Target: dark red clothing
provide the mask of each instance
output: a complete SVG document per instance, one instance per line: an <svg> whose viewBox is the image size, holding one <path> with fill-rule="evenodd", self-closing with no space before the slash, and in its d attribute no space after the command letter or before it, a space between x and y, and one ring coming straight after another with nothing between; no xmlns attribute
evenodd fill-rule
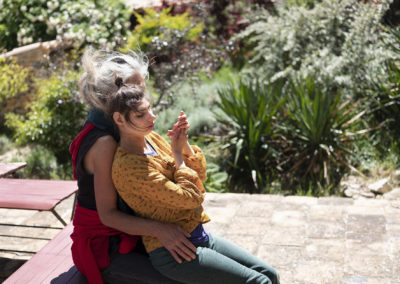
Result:
<svg viewBox="0 0 400 284"><path fill-rule="evenodd" d="M71 236L73 243L71 248L73 260L78 270L87 277L89 283L98 284L103 283L99 268L106 268L110 263L110 258L108 253L109 243L109 236L116 235L120 235L121 241L119 249L119 253L124 254L128 253L135 247L139 237L137 236L131 236L106 226L102 224L96 211L84 208L77 204L74 220L73 219L74 230Z"/></svg>
<svg viewBox="0 0 400 284"><path fill-rule="evenodd" d="M85 126L82 130L75 138L71 144L69 150L72 156L72 161L74 172L74 179L77 180L78 178L76 174L76 166L77 156L79 151L80 145L85 137L95 126L93 123L89 123L85 125Z"/></svg>

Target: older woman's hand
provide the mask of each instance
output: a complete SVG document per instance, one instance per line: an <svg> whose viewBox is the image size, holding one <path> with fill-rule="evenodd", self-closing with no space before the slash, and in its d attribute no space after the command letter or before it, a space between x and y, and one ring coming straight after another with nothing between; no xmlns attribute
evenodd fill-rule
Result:
<svg viewBox="0 0 400 284"><path fill-rule="evenodd" d="M182 263L182 258L186 260L186 261L190 261L196 258L196 248L188 239L191 235L185 231L179 226L175 224L159 224L161 225L156 227L158 232L156 237L162 244L171 254L178 263Z"/></svg>

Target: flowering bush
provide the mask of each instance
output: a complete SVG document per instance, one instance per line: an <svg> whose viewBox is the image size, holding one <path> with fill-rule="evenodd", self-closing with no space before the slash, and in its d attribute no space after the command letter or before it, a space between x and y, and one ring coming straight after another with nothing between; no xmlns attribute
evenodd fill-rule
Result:
<svg viewBox="0 0 400 284"><path fill-rule="evenodd" d="M104 47L113 48L121 43L128 27L129 23L129 11L121 0L100 0L96 1L84 0L70 1L64 0L56 1L34 0L23 0L19 1L7 0L0 0L0 48L9 50L16 47L39 41L45 41L55 39L71 40L76 47L80 47L86 44L90 44Z"/></svg>
<svg viewBox="0 0 400 284"><path fill-rule="evenodd" d="M184 36L184 40L193 41L198 37L203 28L201 23L194 25L193 21L188 12L182 14L174 15L169 14L172 8L171 6L159 12L153 9L144 9L144 14L143 16L138 13L134 13L137 19L138 24L128 37L127 48L134 50L140 47L143 51L147 51L152 42L159 40L165 44L168 44L169 36L173 35L172 31L179 31L178 36Z"/></svg>

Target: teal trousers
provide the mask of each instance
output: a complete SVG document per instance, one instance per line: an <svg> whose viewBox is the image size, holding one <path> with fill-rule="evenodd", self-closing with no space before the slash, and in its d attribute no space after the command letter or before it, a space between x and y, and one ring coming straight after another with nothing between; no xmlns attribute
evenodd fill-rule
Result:
<svg viewBox="0 0 400 284"><path fill-rule="evenodd" d="M209 241L197 245L196 259L189 262L185 261L181 264L177 263L168 251L163 247L150 252L150 260L155 269L168 278L184 283L213 284L242 284L246 283L263 284L279 284L279 276L275 269L251 254L226 240L210 234Z"/></svg>

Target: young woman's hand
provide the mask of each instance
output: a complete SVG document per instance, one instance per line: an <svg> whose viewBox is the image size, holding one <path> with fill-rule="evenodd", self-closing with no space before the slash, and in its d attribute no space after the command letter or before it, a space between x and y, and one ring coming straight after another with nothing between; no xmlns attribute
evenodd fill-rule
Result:
<svg viewBox="0 0 400 284"><path fill-rule="evenodd" d="M183 128L179 128L173 132L171 136L171 147L173 152L176 153L182 153L183 149L188 142L188 137L186 134L184 129Z"/></svg>
<svg viewBox="0 0 400 284"><path fill-rule="evenodd" d="M168 132L167 136L171 137L172 141L173 140L174 135L179 131L183 131L184 134L186 138L186 142L183 146L181 151L182 153L190 156L190 155L194 154L194 153L188 141L188 139L187 132L190 126L189 122L188 122L186 114L182 111L181 112L179 117L178 115L178 121L174 125L172 130L168 130ZM172 147L173 141L171 144ZM173 150L174 152L174 148L172 148Z"/></svg>
<svg viewBox="0 0 400 284"><path fill-rule="evenodd" d="M181 110L180 117L179 115L177 123L174 124L173 129L174 130L176 130L180 128L185 130L185 132L186 134L189 129L190 125L187 119L187 118L186 114L182 111Z"/></svg>

